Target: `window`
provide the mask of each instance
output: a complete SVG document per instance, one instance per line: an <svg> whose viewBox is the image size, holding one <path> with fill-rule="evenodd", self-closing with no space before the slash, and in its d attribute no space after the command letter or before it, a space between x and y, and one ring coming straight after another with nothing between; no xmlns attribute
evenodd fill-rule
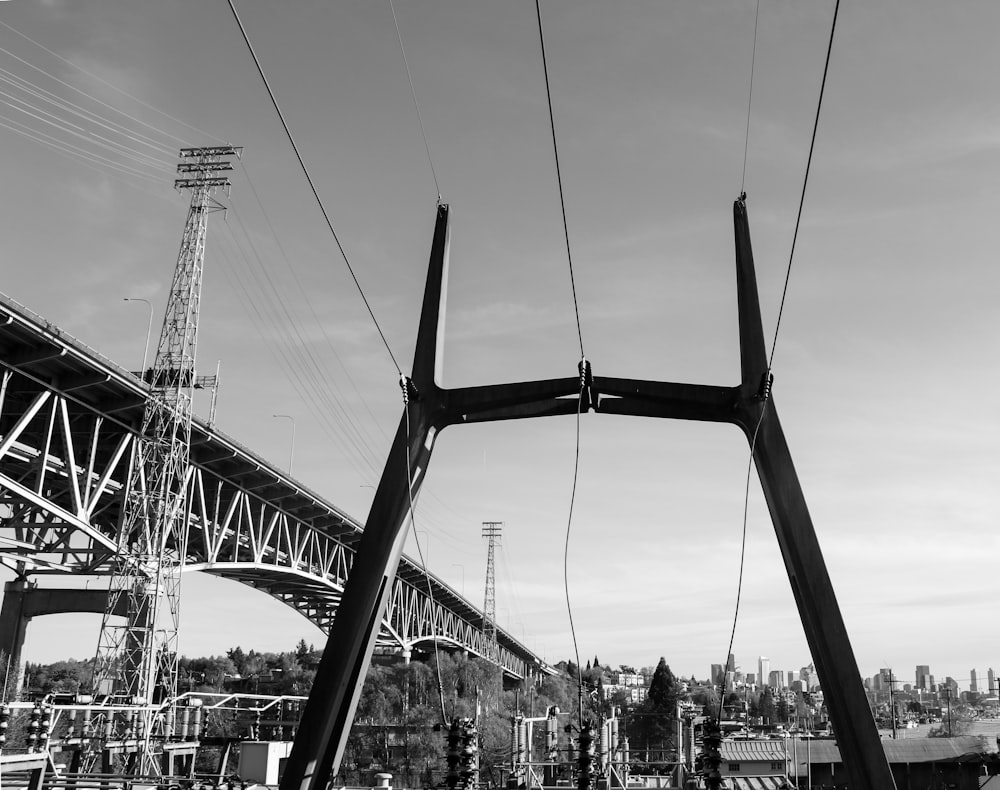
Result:
<svg viewBox="0 0 1000 790"><path fill-rule="evenodd" d="M773 771L784 770L784 764L780 762L770 762L770 769Z"/></svg>
<svg viewBox="0 0 1000 790"><path fill-rule="evenodd" d="M740 772L740 763L734 763L730 762L728 765L728 770L732 772Z"/></svg>

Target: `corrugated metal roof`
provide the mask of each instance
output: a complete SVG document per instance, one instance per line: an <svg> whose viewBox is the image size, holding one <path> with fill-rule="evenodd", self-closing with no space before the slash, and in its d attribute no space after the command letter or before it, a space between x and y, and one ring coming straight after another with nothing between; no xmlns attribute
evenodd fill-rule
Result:
<svg viewBox="0 0 1000 790"><path fill-rule="evenodd" d="M997 753L997 744L984 736L962 736L954 738L916 738L896 740L883 740L882 744L889 762L894 763L909 763L959 761L974 756ZM812 739L807 749L805 741L796 741L794 758L799 765L806 766L807 752L812 763L841 763L842 759L835 740L831 739ZM791 745L788 753L793 754Z"/></svg>
<svg viewBox="0 0 1000 790"><path fill-rule="evenodd" d="M790 787L783 776L761 776L759 777L727 777L722 784L722 788L729 788L732 790L784 790Z"/></svg>
<svg viewBox="0 0 1000 790"><path fill-rule="evenodd" d="M771 739L754 739L750 740L723 740L720 750L723 761L746 762L763 761L767 762L776 761L784 761L786 753L783 741Z"/></svg>

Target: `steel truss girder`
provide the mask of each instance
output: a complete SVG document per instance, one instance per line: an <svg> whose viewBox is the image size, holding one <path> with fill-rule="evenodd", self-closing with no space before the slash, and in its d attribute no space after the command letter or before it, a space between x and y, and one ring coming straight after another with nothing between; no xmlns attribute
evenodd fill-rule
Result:
<svg viewBox="0 0 1000 790"><path fill-rule="evenodd" d="M451 424L577 413L584 410L630 415L734 423L749 439L807 640L818 670L853 789L882 790L895 786L863 689L857 665L772 398L761 397L770 385L745 201L741 198L734 205L741 369L741 384L730 388L590 376L588 365L582 360L580 377L456 389L440 387L449 241L449 208L439 204L410 379L403 378L404 408L354 562L281 783L281 790L323 790L340 764L364 680L377 639L379 623L387 609L405 538L403 527L410 503L422 484L438 433Z"/></svg>
<svg viewBox="0 0 1000 790"><path fill-rule="evenodd" d="M47 389L39 382L9 368L0 373L0 562L21 575L64 573L106 575L119 540L121 502L134 447L135 433L116 421L70 398L62 388ZM276 598L328 633L353 563L354 549L335 536L309 522L308 516L327 517L322 505L285 507L280 496L270 499L264 495L260 480L272 473L263 466L254 467L259 478L244 478L245 486L201 463L192 466L186 478L187 568L234 580ZM379 646L407 649L434 636L480 655L486 655L480 643L478 620L465 618L435 598L433 606L426 590L397 577L392 589L392 602L380 628ZM503 646L497 662L513 677L524 677L531 669L525 658Z"/></svg>

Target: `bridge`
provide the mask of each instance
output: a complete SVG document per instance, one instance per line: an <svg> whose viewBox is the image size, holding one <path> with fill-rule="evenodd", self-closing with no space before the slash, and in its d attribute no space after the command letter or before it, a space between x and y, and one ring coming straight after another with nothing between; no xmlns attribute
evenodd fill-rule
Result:
<svg viewBox="0 0 1000 790"><path fill-rule="evenodd" d="M117 549L122 502L149 388L143 381L21 305L0 294L0 564L12 568L20 581L9 584L0 618L0 650L19 651L15 606L20 612L104 611L101 596L76 596L76 601L24 607L24 598L34 593L24 581L46 577L108 575ZM279 600L328 633L352 567L363 526L275 466L197 417L192 430L191 462L186 479L189 508L185 571L200 571L236 581ZM449 586L403 557L376 644L404 655L435 640L496 661L510 678L521 679L552 671L543 660L504 630L497 629L497 645L486 642L482 613Z"/></svg>

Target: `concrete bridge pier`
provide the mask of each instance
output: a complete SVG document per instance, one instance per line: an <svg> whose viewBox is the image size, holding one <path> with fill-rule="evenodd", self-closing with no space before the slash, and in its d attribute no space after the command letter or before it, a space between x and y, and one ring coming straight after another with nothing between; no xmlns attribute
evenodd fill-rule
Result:
<svg viewBox="0 0 1000 790"><path fill-rule="evenodd" d="M4 657L0 672L4 702L18 699L24 679L24 663L21 658L27 627L32 618L44 615L66 613L103 613L107 605L108 591L101 589L97 590L54 588L38 588L36 583L25 579L18 579L5 583L3 598L0 607L0 652Z"/></svg>

